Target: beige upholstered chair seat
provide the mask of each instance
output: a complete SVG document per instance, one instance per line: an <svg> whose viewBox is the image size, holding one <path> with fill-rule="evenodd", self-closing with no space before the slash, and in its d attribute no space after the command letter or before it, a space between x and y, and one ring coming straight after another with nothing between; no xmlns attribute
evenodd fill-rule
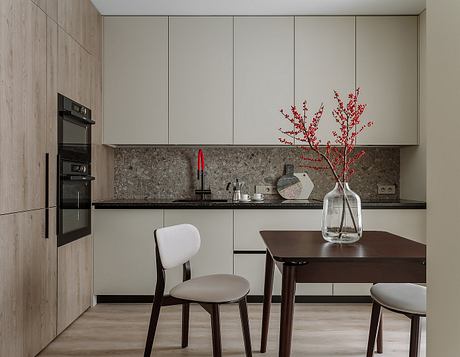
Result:
<svg viewBox="0 0 460 357"><path fill-rule="evenodd" d="M247 295L250 289L249 282L245 279L239 276L223 274L217 274L194 278L179 284L170 291L170 295L176 298L190 301L206 303L224 303L237 301Z"/></svg>
<svg viewBox="0 0 460 357"><path fill-rule="evenodd" d="M391 310L399 311L404 313L420 315L426 315L426 287L414 284L388 283L382 283L372 286L371 291L371 295L374 300L381 305Z"/></svg>

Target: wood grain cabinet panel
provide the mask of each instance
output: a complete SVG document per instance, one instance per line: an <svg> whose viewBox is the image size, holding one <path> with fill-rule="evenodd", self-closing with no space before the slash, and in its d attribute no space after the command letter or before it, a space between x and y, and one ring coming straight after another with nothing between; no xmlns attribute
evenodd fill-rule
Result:
<svg viewBox="0 0 460 357"><path fill-rule="evenodd" d="M57 22L58 16L58 0L31 0L34 2L54 21Z"/></svg>
<svg viewBox="0 0 460 357"><path fill-rule="evenodd" d="M46 72L47 76L47 92L46 131L46 152L49 153L49 182L48 191L49 207L56 207L57 193L56 189L57 185L57 149L58 145L57 140L57 115L58 69L58 25L48 17L47 22L47 68Z"/></svg>
<svg viewBox="0 0 460 357"><path fill-rule="evenodd" d="M91 107L91 55L82 47L66 32L59 28L58 33L58 91L62 94L88 107Z"/></svg>
<svg viewBox="0 0 460 357"><path fill-rule="evenodd" d="M168 144L168 17L111 17L104 19L104 117L104 142L108 144Z"/></svg>
<svg viewBox="0 0 460 357"><path fill-rule="evenodd" d="M58 24L74 39L85 49L92 54L97 53L97 44L96 31L99 13L90 0L59 0L58 9Z"/></svg>
<svg viewBox="0 0 460 357"><path fill-rule="evenodd" d="M169 144L232 144L233 138L233 19L229 17L170 17L169 40Z"/></svg>
<svg viewBox="0 0 460 357"><path fill-rule="evenodd" d="M361 102L368 104L364 118L374 121L374 126L359 138L358 145L413 145L418 144L418 39L417 16L388 16L380 17L372 16L370 17L357 17L356 31L357 51L356 67L357 71L357 86L362 88Z"/></svg>
<svg viewBox="0 0 460 357"><path fill-rule="evenodd" d="M0 216L0 229L2 236L0 243L0 260L1 264L0 275L0 328L1 334L0 355L12 357L31 357L37 355L56 335L56 331L57 247L54 225L50 225L49 239L45 239L45 209ZM54 208L50 212L50 222L55 220L56 212Z"/></svg>
<svg viewBox="0 0 460 357"><path fill-rule="evenodd" d="M0 214L40 208L44 207L45 170L44 172L46 129L46 16L32 1L22 0L6 0L0 2L0 31L2 38L0 45L0 159L2 166L0 173Z"/></svg>
<svg viewBox="0 0 460 357"><path fill-rule="evenodd" d="M92 286L93 259L92 248L92 236L87 236L58 248L58 277L57 310L57 329L58 335L85 311L91 306Z"/></svg>
<svg viewBox="0 0 460 357"><path fill-rule="evenodd" d="M345 101L348 93L354 90L355 84L355 17L312 17L295 17L295 97L296 104L300 109L304 100L309 108L309 117L313 116L323 102L325 106L325 110L318 133L318 137L325 145L328 140L333 141L331 131L340 129L331 113L337 104L334 98L334 90L339 91Z"/></svg>
<svg viewBox="0 0 460 357"><path fill-rule="evenodd" d="M289 108L293 104L294 94L294 17L235 17L234 22L234 72L234 144L263 144L267 145L280 144L278 139L280 135L279 128L286 128L286 121L278 111L282 108ZM289 124L288 130L293 129Z"/></svg>

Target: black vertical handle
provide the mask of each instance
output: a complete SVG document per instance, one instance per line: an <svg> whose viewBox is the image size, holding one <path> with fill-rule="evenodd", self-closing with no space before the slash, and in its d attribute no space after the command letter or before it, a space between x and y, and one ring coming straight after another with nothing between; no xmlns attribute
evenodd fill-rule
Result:
<svg viewBox="0 0 460 357"><path fill-rule="evenodd" d="M49 239L49 153L46 153L45 156L45 239Z"/></svg>

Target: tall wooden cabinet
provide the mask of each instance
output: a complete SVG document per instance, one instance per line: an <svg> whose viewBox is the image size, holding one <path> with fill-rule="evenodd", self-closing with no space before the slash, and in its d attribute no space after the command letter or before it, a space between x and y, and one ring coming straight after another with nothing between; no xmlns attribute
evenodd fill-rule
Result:
<svg viewBox="0 0 460 357"><path fill-rule="evenodd" d="M2 235L0 241L0 260L2 268L0 270L0 304L1 308L0 319L1 342L0 347L0 355L12 357L31 357L37 355L56 335L56 307L57 251L55 228L51 225L48 238L45 237L45 209L31 211L5 215L0 215L0 231ZM51 208L50 213L51 219L55 218L56 210Z"/></svg>
<svg viewBox="0 0 460 357"><path fill-rule="evenodd" d="M93 261L92 246L92 237L88 236L77 240L58 248L58 255L57 259L58 269L57 317L57 333L60 333L85 311L91 306Z"/></svg>
<svg viewBox="0 0 460 357"><path fill-rule="evenodd" d="M169 144L232 144L233 139L233 17L170 17L169 22Z"/></svg>
<svg viewBox="0 0 460 357"><path fill-rule="evenodd" d="M0 45L0 81L1 85L0 106L0 160L2 164L0 172L0 214L43 208L45 203L45 159L46 105L46 29L47 23L46 16L33 2L26 0L6 0L0 2L0 31L2 38Z"/></svg>
<svg viewBox="0 0 460 357"><path fill-rule="evenodd" d="M365 118L374 121L374 126L359 138L359 145L418 145L418 29L416 16L389 16L373 17L357 17L356 29L357 47L356 52L357 84L362 90L361 101L367 104Z"/></svg>
<svg viewBox="0 0 460 357"><path fill-rule="evenodd" d="M234 144L263 144L268 145L281 144L278 139L280 135L279 128L291 130L293 125L288 124L279 111L282 107L289 110L294 98L294 17L235 17L234 22L234 138Z"/></svg>

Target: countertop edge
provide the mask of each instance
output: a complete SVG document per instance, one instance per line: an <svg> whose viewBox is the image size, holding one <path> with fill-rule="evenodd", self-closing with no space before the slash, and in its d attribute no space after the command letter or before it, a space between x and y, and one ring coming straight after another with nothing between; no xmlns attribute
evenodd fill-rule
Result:
<svg viewBox="0 0 460 357"><path fill-rule="evenodd" d="M120 201L111 201L93 202L94 209L241 209L245 210L250 209L322 209L322 202L302 203L291 202L287 203L277 202L247 203L220 202L216 203L208 203L196 202L192 203L174 202L130 202L127 200L126 202ZM362 209L426 209L426 202L410 201L406 202L366 202L362 204Z"/></svg>

